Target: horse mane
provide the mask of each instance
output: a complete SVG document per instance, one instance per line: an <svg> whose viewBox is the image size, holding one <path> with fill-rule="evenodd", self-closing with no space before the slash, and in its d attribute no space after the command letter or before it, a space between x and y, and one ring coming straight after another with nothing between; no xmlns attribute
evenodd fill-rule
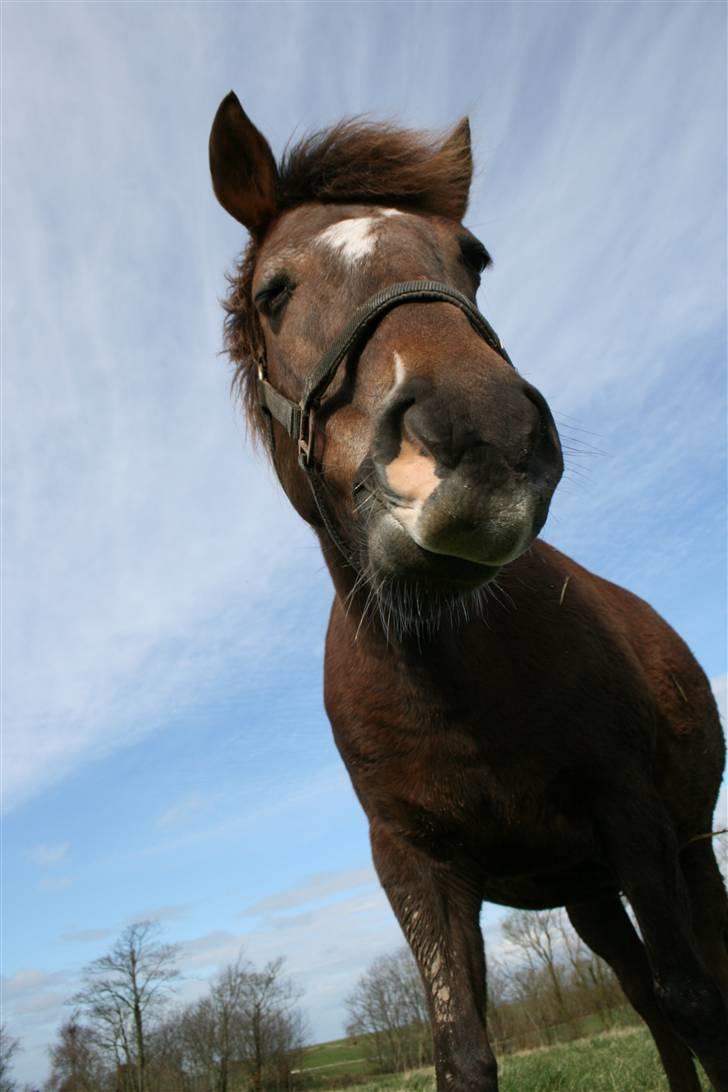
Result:
<svg viewBox="0 0 728 1092"><path fill-rule="evenodd" d="M279 213L310 201L381 204L460 219L466 204L472 169L469 147L464 130L456 140L457 131L444 134L424 133L354 118L309 135L286 149L278 168L277 205ZM252 299L251 284L261 240L251 239L233 273L228 278L230 289L223 303L226 312L224 346L234 366L232 386L241 401L254 440L264 435L262 414L258 404L256 388L256 361L264 357L264 337Z"/></svg>

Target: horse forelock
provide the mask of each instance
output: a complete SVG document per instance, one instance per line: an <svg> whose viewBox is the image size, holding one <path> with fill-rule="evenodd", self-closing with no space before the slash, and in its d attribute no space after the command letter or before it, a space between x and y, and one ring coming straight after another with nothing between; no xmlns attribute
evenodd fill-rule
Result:
<svg viewBox="0 0 728 1092"><path fill-rule="evenodd" d="M280 164L278 190L281 209L312 201L384 204L460 219L466 204L472 169L468 144L449 137L402 129L386 124L376 124L357 118L343 121L329 129L311 134L287 150Z"/></svg>
<svg viewBox="0 0 728 1092"><path fill-rule="evenodd" d="M395 207L460 220L466 205L472 167L468 145L447 135L424 133L354 118L308 136L286 149L278 168L277 195L278 214L315 200L327 203L359 203ZM230 289L225 300L225 349L234 365L233 388L242 403L253 438L265 435L263 416L257 401L255 361L265 352L262 328L252 300L252 281L261 241L252 238L233 274L229 276Z"/></svg>

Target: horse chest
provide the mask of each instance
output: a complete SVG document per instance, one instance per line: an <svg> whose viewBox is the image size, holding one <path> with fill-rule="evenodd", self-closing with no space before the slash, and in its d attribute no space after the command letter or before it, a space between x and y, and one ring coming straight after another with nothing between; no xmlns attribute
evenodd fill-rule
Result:
<svg viewBox="0 0 728 1092"><path fill-rule="evenodd" d="M533 871L547 858L560 868L582 858L591 846L591 822L579 795L580 781L555 765L544 764L537 754L527 752L505 732L474 731L471 724L446 724L435 718L415 732L393 718L387 723L372 717L342 722L332 719L335 736L359 798L370 820L386 822L404 841L442 861L461 855L495 876Z"/></svg>

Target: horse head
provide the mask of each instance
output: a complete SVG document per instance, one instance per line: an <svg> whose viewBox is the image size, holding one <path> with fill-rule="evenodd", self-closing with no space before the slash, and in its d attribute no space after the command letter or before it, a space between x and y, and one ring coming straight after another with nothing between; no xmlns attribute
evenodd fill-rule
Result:
<svg viewBox="0 0 728 1092"><path fill-rule="evenodd" d="M214 190L222 206L252 234L228 298L227 344L254 429L264 435L282 485L298 512L319 531L330 566L337 567L329 539L371 590L426 588L429 602L461 597L490 582L500 569L526 551L543 526L563 465L558 433L545 399L517 371L474 303L482 272L491 262L486 248L461 222L466 210L472 172L468 121L463 121L442 139L360 121L346 122L295 145L277 166L269 145L231 94L221 103L210 134L210 159ZM306 395L353 316L364 316L307 405ZM289 417L309 430L303 459ZM381 303L394 286L408 289Z"/></svg>

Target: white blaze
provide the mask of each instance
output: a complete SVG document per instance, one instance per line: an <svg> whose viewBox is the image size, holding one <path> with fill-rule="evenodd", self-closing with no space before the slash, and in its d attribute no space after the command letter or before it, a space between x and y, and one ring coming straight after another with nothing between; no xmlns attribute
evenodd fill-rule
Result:
<svg viewBox="0 0 728 1092"><path fill-rule="evenodd" d="M406 373L404 363L400 354L395 350L393 354L395 366L395 387L401 385L406 377Z"/></svg>
<svg viewBox="0 0 728 1092"><path fill-rule="evenodd" d="M352 263L358 262L373 252L377 242L377 235L375 229L376 218L372 216L366 216L343 220L331 225L318 235L318 241L337 251L346 259Z"/></svg>
<svg viewBox="0 0 728 1092"><path fill-rule="evenodd" d="M381 230L386 230L385 223L386 219L407 215L395 208L375 208L370 215L348 218L337 222L324 229L317 237L317 241L336 251L349 262L356 263L367 257L375 250Z"/></svg>

